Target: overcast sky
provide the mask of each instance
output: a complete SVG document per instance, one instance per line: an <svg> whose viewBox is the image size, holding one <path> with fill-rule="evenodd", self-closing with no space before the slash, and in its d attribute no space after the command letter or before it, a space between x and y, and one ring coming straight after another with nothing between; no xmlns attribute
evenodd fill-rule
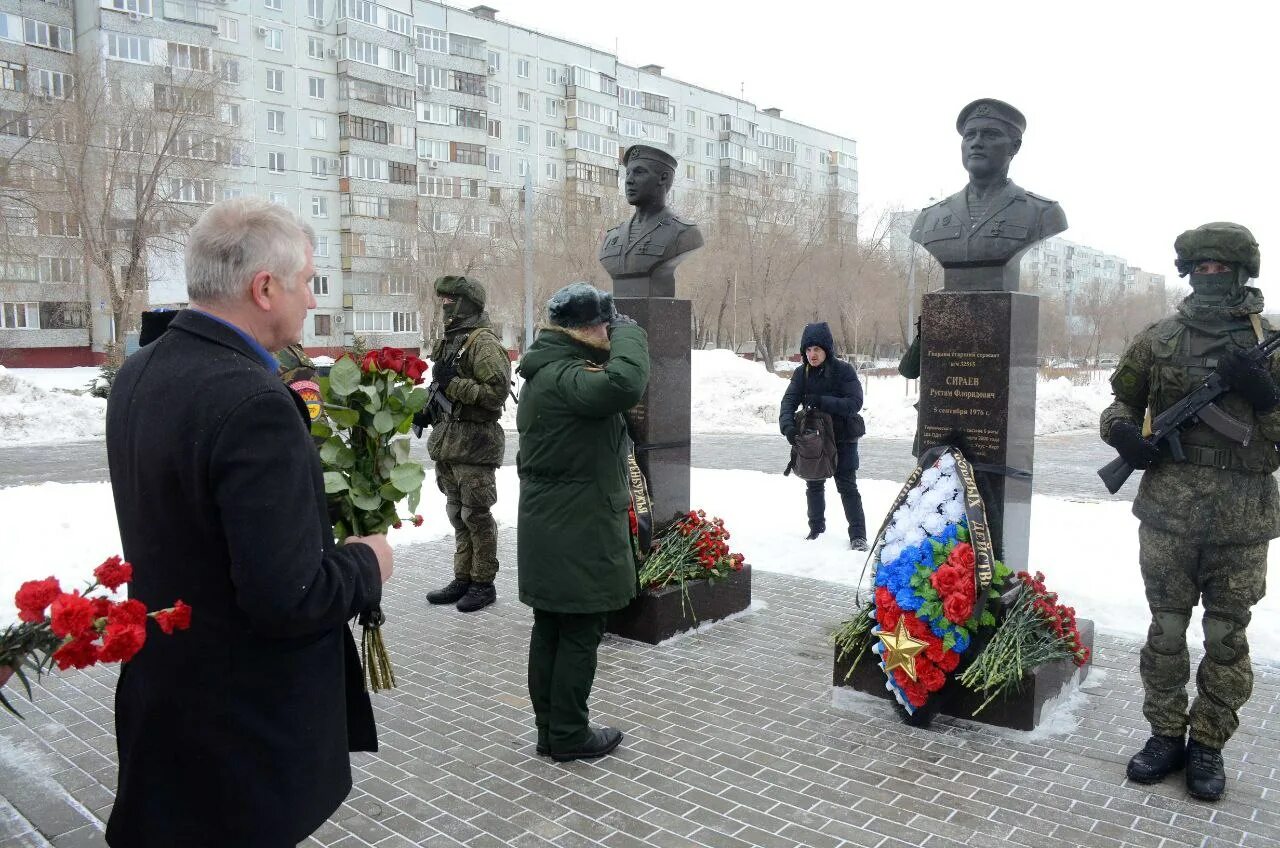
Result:
<svg viewBox="0 0 1280 848"><path fill-rule="evenodd" d="M745 98L760 107L778 106L786 116L857 140L863 228L871 226L887 206L916 207L962 188L965 181L954 124L958 109L978 96L1005 99L1023 111L1029 124L1010 176L1025 188L1061 202L1071 227L1062 236L1125 257L1131 262L1174 279L1172 241L1179 232L1212 220L1233 220L1251 228L1262 247L1269 312L1280 307L1280 154L1280 11L1268 0L1053 2L983 3L843 0L725 2L721 0L651 0L587 4L550 0L489 0L503 20L613 51L628 65L660 64L669 76Z"/></svg>

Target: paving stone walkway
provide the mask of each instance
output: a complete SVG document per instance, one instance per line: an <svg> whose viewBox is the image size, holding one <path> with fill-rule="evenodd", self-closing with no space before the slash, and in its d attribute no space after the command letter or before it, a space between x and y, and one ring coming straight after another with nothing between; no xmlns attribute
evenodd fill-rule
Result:
<svg viewBox="0 0 1280 848"><path fill-rule="evenodd" d="M1096 646L1095 672L1044 729L1027 735L944 718L925 731L903 726L885 702L856 695L833 707L829 633L851 607L851 589L806 579L755 572L755 605L746 615L657 647L610 639L603 644L592 708L595 719L622 727L627 734L619 753L596 762L562 765L537 757L524 677L530 614L515 596L514 531L505 530L498 605L471 616L424 604L422 595L450 577L448 540L401 550L384 609L400 689L374 698L383 749L355 756L356 787L344 805L305 845L332 848L431 846L666 848L670 846L944 848L1018 845L1045 848L1280 846L1280 665L1261 665L1240 731L1225 753L1231 782L1226 799L1215 805L1191 801L1178 779L1147 788L1124 781L1124 762L1146 736L1136 675L1137 645L1102 635ZM0 716L0 847L100 848L115 781L112 697L114 670L55 674L26 707L27 723Z"/></svg>

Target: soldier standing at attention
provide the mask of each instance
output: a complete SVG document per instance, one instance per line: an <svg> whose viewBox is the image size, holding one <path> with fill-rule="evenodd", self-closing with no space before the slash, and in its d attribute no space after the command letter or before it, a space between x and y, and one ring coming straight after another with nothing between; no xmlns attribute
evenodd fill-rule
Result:
<svg viewBox="0 0 1280 848"><path fill-rule="evenodd" d="M433 604L454 604L463 612L477 611L496 601L494 581L498 568L496 523L490 511L497 499L496 472L504 457L505 435L499 421L510 386L510 360L485 311L486 293L482 285L464 276L444 276L435 281L435 292L442 302L445 333L431 351L433 384L453 405L447 414L433 402L416 422L431 425L427 451L435 464L437 484L446 497L446 512L455 534L454 579L442 589L428 593L427 600Z"/></svg>
<svg viewBox="0 0 1280 848"><path fill-rule="evenodd" d="M1273 474L1280 465L1280 393L1278 364L1253 365L1241 355L1271 329L1261 319L1263 294L1245 283L1259 274L1259 247L1248 229L1233 223L1211 223L1183 233L1175 242L1178 272L1190 276L1191 292L1174 315L1144 329L1125 352L1111 380L1115 401L1101 414L1100 435L1134 468L1145 469L1132 511L1140 520L1140 566L1152 618L1139 666L1145 693L1143 712L1154 734L1128 764L1127 776L1137 783L1154 783L1185 766L1188 792L1197 799L1215 801L1224 793L1226 778L1221 750L1239 725L1238 711L1250 698L1253 678L1246 635L1252 608L1264 595L1269 540L1280 536L1280 500ZM1176 462L1144 438L1145 423L1178 401L1215 369L1232 389L1219 402L1224 411L1254 427L1248 445L1237 444L1201 422L1181 434L1187 462ZM1205 653L1196 675L1197 696L1189 709L1185 688L1191 673L1185 633L1196 602L1202 603Z"/></svg>

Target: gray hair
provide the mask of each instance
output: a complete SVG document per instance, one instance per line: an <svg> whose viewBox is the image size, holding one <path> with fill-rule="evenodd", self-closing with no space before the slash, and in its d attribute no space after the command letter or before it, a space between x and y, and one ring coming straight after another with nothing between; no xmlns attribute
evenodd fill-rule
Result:
<svg viewBox="0 0 1280 848"><path fill-rule="evenodd" d="M257 197L240 197L219 201L203 213L190 231L186 248L185 259L188 294L191 301L205 303L229 302L238 299L251 279L260 271L267 271L291 288L294 277L305 267L307 243L314 249L315 237L312 228L283 206Z"/></svg>

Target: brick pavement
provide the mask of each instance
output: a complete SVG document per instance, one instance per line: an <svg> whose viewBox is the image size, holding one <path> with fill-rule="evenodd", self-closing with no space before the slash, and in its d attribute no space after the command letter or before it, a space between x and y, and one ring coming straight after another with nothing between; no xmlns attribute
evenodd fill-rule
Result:
<svg viewBox="0 0 1280 848"><path fill-rule="evenodd" d="M499 573L499 604L471 617L422 603L424 591L449 579L448 541L401 549L398 571L386 600L387 636L402 687L375 700L383 751L355 756L356 786L346 804L305 845L332 848L428 846L603 846L625 848L786 846L899 848L1125 846L1276 846L1280 835L1280 665L1258 666L1254 697L1242 713L1242 729L1227 749L1229 793L1217 806L1193 802L1177 779L1149 788L1124 781L1123 762L1144 737L1134 644L1105 636L1098 639L1095 668L1061 732L1024 735L942 718L927 732L900 724L885 703L854 696L851 710L832 707L828 634L852 603L850 589L800 578L755 572L757 608L740 618L657 648L609 639L602 647L592 714L627 732L619 753L596 762L559 765L535 756L524 669L530 614L515 598L514 567ZM114 670L55 675L26 709L27 724L0 717L0 848L102 846L100 827L110 808L115 777L111 700ZM514 532L502 534L503 563L513 564Z"/></svg>

